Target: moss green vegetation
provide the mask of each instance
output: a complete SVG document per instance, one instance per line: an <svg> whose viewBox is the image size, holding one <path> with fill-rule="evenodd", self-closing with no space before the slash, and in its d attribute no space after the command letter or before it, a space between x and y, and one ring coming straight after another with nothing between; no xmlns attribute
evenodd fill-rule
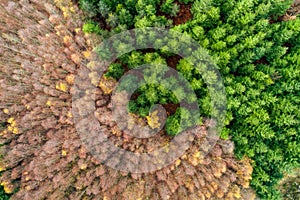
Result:
<svg viewBox="0 0 300 200"><path fill-rule="evenodd" d="M180 1L191 5L192 19L182 24L174 26L171 19L180 12L179 4L171 0L162 1L158 0L80 0L81 8L87 12L91 18L98 18L103 20L105 26L98 26L93 22L88 22L84 27L85 32L96 32L103 36L108 36L131 28L146 27L166 27L190 35L204 47L214 59L223 78L226 87L227 101L227 113L225 125L221 135L225 139L230 138L236 143L236 156L241 157L245 154L255 161L254 166L253 179L251 184L261 199L280 199L281 195L276 188L277 183L283 177L283 172L299 166L300 150L300 128L299 124L300 112L300 19L281 21L279 16L283 15L290 6L293 1L272 0L210 0ZM123 65L129 68L145 63L149 60L164 63L172 56L158 49L155 53L133 52L122 57L119 62L111 65L106 75L117 79L121 77L124 72ZM198 98L198 102L202 116L206 117L210 115L210 110L208 92L200 74L194 71L185 60L180 60L176 68L191 84ZM173 98L165 98L166 91L160 90L154 90L154 86L141 89L138 98L130 103L130 110L144 116L149 112L142 109L154 103L177 103ZM172 134L177 132L172 129L176 124L181 115L177 112L167 120L167 131Z"/></svg>

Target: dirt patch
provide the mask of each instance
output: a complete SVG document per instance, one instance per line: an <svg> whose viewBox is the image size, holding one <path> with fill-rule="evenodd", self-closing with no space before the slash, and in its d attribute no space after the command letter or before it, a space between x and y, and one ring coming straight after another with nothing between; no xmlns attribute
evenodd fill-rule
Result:
<svg viewBox="0 0 300 200"><path fill-rule="evenodd" d="M295 0L293 4L291 6L283 16L280 16L276 18L274 17L276 16L272 16L269 22L271 24L280 22L284 21L295 20L298 14L299 16L300 12L300 0Z"/></svg>
<svg viewBox="0 0 300 200"><path fill-rule="evenodd" d="M163 106L166 110L168 116L175 114L178 107L179 109L180 105L181 104L174 104L170 103L168 104L164 104Z"/></svg>
<svg viewBox="0 0 300 200"><path fill-rule="evenodd" d="M295 16L299 14L300 14L300 0L295 0L293 4L289 10L288 9L287 14L289 14L291 16Z"/></svg>
<svg viewBox="0 0 300 200"><path fill-rule="evenodd" d="M281 181L279 185L279 188L283 195L283 198L286 199L299 199L300 197L299 188L300 190L300 169L296 169L290 174L285 174L285 176Z"/></svg>
<svg viewBox="0 0 300 200"><path fill-rule="evenodd" d="M166 59L168 66L176 70L176 66L177 66L180 60L181 58L182 60L182 57L178 55L174 55L174 56L167 57Z"/></svg>
<svg viewBox="0 0 300 200"><path fill-rule="evenodd" d="M192 18L191 9L192 4L191 6L191 4L185 5L187 4L183 4L178 2L177 4L181 5L180 6L180 10L177 16L173 18L173 24L176 25L183 24L185 23Z"/></svg>
<svg viewBox="0 0 300 200"><path fill-rule="evenodd" d="M181 3L177 1L173 3L175 3L178 4L180 8L179 11L176 16L172 17L171 16L164 13L160 11L159 7L161 6L160 4L158 8L157 9L157 15L160 16L164 16L168 19L171 19L173 21L173 25L177 25L186 23L186 22L192 18L191 9L192 4L187 4Z"/></svg>
<svg viewBox="0 0 300 200"><path fill-rule="evenodd" d="M268 63L267 59L265 58L267 57L263 57L253 63L256 65L261 64L267 65Z"/></svg>

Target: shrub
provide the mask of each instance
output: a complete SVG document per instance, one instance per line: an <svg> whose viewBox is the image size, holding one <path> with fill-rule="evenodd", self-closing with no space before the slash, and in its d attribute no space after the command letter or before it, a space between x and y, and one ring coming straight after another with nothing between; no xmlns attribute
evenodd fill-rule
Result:
<svg viewBox="0 0 300 200"><path fill-rule="evenodd" d="M163 3L161 7L161 11L173 17L176 16L179 11L179 5L175 3L174 4L174 0L167 0L164 2Z"/></svg>
<svg viewBox="0 0 300 200"><path fill-rule="evenodd" d="M87 22L83 25L83 28L82 28L85 33L93 33L100 34L102 33L101 29L98 24L93 21L89 20L91 21Z"/></svg>
<svg viewBox="0 0 300 200"><path fill-rule="evenodd" d="M115 63L110 65L108 70L105 75L109 77L112 77L116 79L120 78L123 74L124 73L124 69L120 63Z"/></svg>

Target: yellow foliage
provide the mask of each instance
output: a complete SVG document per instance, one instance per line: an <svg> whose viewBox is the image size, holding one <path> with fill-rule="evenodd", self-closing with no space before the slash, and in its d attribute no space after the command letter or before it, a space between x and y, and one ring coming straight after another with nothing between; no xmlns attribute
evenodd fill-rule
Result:
<svg viewBox="0 0 300 200"><path fill-rule="evenodd" d="M164 152L168 153L170 149L169 144L168 144L163 147L164 151Z"/></svg>
<svg viewBox="0 0 300 200"><path fill-rule="evenodd" d="M62 151L62 156L66 156L67 155L67 151L63 150Z"/></svg>
<svg viewBox="0 0 300 200"><path fill-rule="evenodd" d="M181 163L181 160L179 159L175 161L175 164L177 168Z"/></svg>
<svg viewBox="0 0 300 200"><path fill-rule="evenodd" d="M12 117L7 120L7 122L11 124L14 120L14 118Z"/></svg>
<svg viewBox="0 0 300 200"><path fill-rule="evenodd" d="M6 114L10 113L9 112L9 110L7 109L3 109L3 112Z"/></svg>
<svg viewBox="0 0 300 200"><path fill-rule="evenodd" d="M64 36L63 40L66 45L70 45L72 42L72 38L69 36Z"/></svg>
<svg viewBox="0 0 300 200"><path fill-rule="evenodd" d="M87 165L85 164L81 165L80 168L81 170L85 170L87 167Z"/></svg>
<svg viewBox="0 0 300 200"><path fill-rule="evenodd" d="M49 99L46 103L46 105L50 107L52 104L50 100Z"/></svg>
<svg viewBox="0 0 300 200"><path fill-rule="evenodd" d="M68 91L68 87L67 84L61 82L56 85L56 89L61 91L66 92Z"/></svg>
<svg viewBox="0 0 300 200"><path fill-rule="evenodd" d="M18 128L16 127L14 127L12 132L15 134L18 134L19 132Z"/></svg>
<svg viewBox="0 0 300 200"><path fill-rule="evenodd" d="M112 130L112 134L116 135L120 135L122 133L120 129L119 130L118 126L114 126L113 128L112 126L111 132Z"/></svg>
<svg viewBox="0 0 300 200"><path fill-rule="evenodd" d="M84 51L83 54L84 57L88 59L91 58L91 52L89 51Z"/></svg>
<svg viewBox="0 0 300 200"><path fill-rule="evenodd" d="M7 134L7 130L2 130L4 131L0 132L0 136Z"/></svg>
<svg viewBox="0 0 300 200"><path fill-rule="evenodd" d="M236 185L235 184L232 190L234 197L238 198L237 199L241 198L240 188Z"/></svg>
<svg viewBox="0 0 300 200"><path fill-rule="evenodd" d="M78 33L81 31L81 28L75 28L75 32Z"/></svg>
<svg viewBox="0 0 300 200"><path fill-rule="evenodd" d="M18 134L19 132L18 128L16 127L17 125L15 119L12 117L10 118L6 121L10 124L7 128L7 130L14 133L14 134ZM6 132L6 130L1 133L5 134Z"/></svg>
<svg viewBox="0 0 300 200"><path fill-rule="evenodd" d="M73 117L72 112L69 111L67 115L67 117L72 118Z"/></svg>
<svg viewBox="0 0 300 200"><path fill-rule="evenodd" d="M2 181L1 186L5 187L4 188L5 193L9 194L13 192L11 184L10 186L8 182L3 182Z"/></svg>
<svg viewBox="0 0 300 200"><path fill-rule="evenodd" d="M157 114L158 114L158 111L157 110L155 111L149 114L151 115L147 116L146 117L146 118L150 127L153 129L159 128L161 124L159 122L159 118Z"/></svg>
<svg viewBox="0 0 300 200"><path fill-rule="evenodd" d="M196 151L193 155L194 158L199 158L201 154L200 151Z"/></svg>
<svg viewBox="0 0 300 200"><path fill-rule="evenodd" d="M73 12L74 14L76 10L74 6L73 7L73 3L69 0L55 0L56 6L62 10L60 11L62 11L65 18L69 17Z"/></svg>
<svg viewBox="0 0 300 200"><path fill-rule="evenodd" d="M187 155L188 154L183 154L185 155L181 156L181 159L186 160L188 158Z"/></svg>
<svg viewBox="0 0 300 200"><path fill-rule="evenodd" d="M66 76L66 80L68 84L73 85L74 84L75 76L72 74L70 74Z"/></svg>
<svg viewBox="0 0 300 200"><path fill-rule="evenodd" d="M11 188L7 186L4 186L4 189L5 193L10 194L13 192Z"/></svg>
<svg viewBox="0 0 300 200"><path fill-rule="evenodd" d="M200 164L201 162L201 160L197 158L191 157L187 160L194 166L196 166Z"/></svg>
<svg viewBox="0 0 300 200"><path fill-rule="evenodd" d="M115 80L111 78L107 78L103 76L100 81L99 86L102 90L103 90L104 94L111 94L116 84L116 81Z"/></svg>
<svg viewBox="0 0 300 200"><path fill-rule="evenodd" d="M13 127L12 126L8 126L7 130L12 132L13 131Z"/></svg>
<svg viewBox="0 0 300 200"><path fill-rule="evenodd" d="M72 6L71 8L70 6L70 11L71 13L75 13L76 10L74 6Z"/></svg>
<svg viewBox="0 0 300 200"><path fill-rule="evenodd" d="M12 127L15 127L16 125L16 121L12 121L11 124Z"/></svg>

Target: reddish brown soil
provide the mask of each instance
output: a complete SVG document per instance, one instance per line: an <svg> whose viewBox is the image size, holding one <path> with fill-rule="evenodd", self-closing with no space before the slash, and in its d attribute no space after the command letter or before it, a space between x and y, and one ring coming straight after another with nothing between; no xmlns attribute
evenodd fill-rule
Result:
<svg viewBox="0 0 300 200"><path fill-rule="evenodd" d="M172 17L173 23L175 25L183 24L185 23L192 18L191 10L190 7L191 9L191 4L185 5L187 4L180 3L178 2L176 3L180 5L180 10L176 17Z"/></svg>
<svg viewBox="0 0 300 200"><path fill-rule="evenodd" d="M164 104L163 106L166 110L168 116L175 114L176 111L179 106L180 108L180 105L178 104L174 104L170 103L168 104Z"/></svg>
<svg viewBox="0 0 300 200"><path fill-rule="evenodd" d="M190 9L192 5L193 4L184 4L177 1L174 2L180 6L180 10L179 11L175 17L172 17L161 12L159 8L157 10L157 15L160 16L164 16L168 19L172 19L173 21L173 25L177 25L186 23L186 22L192 18L192 15Z"/></svg>
<svg viewBox="0 0 300 200"><path fill-rule="evenodd" d="M266 59L266 57L262 57L262 58L254 62L254 64L258 65L259 64L268 64L268 63Z"/></svg>
<svg viewBox="0 0 300 200"><path fill-rule="evenodd" d="M176 67L178 63L181 58L182 57L178 55L174 55L174 56L167 57L166 59L168 66L176 70Z"/></svg>
<svg viewBox="0 0 300 200"><path fill-rule="evenodd" d="M294 2L288 10L284 15L279 17L276 19L275 17L271 17L271 19L269 21L270 24L277 23L279 22L292 20L296 19L296 16L300 14L300 0L295 0Z"/></svg>
<svg viewBox="0 0 300 200"><path fill-rule="evenodd" d="M295 0L293 5L291 7L287 12L288 15L291 16L295 16L300 14L300 0Z"/></svg>

